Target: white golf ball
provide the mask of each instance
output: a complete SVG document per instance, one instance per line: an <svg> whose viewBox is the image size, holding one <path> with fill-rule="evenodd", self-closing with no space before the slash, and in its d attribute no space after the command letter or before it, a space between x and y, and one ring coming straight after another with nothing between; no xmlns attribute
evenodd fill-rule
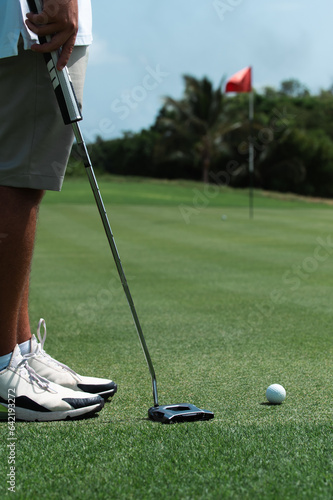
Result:
<svg viewBox="0 0 333 500"><path fill-rule="evenodd" d="M222 215L221 218L223 220L227 220L227 216L226 215Z"/></svg>
<svg viewBox="0 0 333 500"><path fill-rule="evenodd" d="M266 396L268 401L273 404L280 404L285 400L286 396L286 391L282 385L278 384L272 384L267 388L266 392Z"/></svg>

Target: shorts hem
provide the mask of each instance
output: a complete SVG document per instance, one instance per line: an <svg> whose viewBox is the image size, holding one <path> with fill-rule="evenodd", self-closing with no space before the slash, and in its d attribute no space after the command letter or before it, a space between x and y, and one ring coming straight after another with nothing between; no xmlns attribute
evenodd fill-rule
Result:
<svg viewBox="0 0 333 500"><path fill-rule="evenodd" d="M42 190L61 191L62 185L64 180L64 176L60 177L45 177L30 175L23 175L19 176L6 176L3 180L0 176L0 186L12 187L17 188L24 188Z"/></svg>

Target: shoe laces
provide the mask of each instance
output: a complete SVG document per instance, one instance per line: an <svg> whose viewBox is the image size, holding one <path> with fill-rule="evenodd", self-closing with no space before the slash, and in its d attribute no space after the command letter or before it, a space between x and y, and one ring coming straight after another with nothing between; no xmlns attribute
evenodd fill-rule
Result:
<svg viewBox="0 0 333 500"><path fill-rule="evenodd" d="M26 359L24 357L18 362L17 366L17 370L22 374L26 372L27 373L32 384L36 384L41 388L50 392L54 393L57 392L50 388L50 382L46 379L36 373L29 365Z"/></svg>
<svg viewBox="0 0 333 500"><path fill-rule="evenodd" d="M38 354L42 354L50 363L62 368L67 371L73 374L76 378L80 378L76 372L66 365L53 358L44 350L44 346L46 338L47 333L46 324L45 320L42 317L39 321L37 331L37 337L39 341L36 350L32 353L25 356L30 357ZM42 336L41 331L42 326L44 331Z"/></svg>

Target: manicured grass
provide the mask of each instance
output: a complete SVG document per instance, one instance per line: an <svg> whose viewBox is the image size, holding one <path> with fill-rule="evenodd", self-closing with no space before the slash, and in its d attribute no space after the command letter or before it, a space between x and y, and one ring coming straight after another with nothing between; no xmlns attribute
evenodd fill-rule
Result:
<svg viewBox="0 0 333 500"><path fill-rule="evenodd" d="M32 274L30 311L32 324L36 325L41 316L46 319L48 328L46 351L83 374L110 377L118 383L119 391L96 418L76 422L16 423L16 498L83 499L220 499L224 498L293 499L328 499L333 497L333 437L332 300L333 260L332 208L323 204L312 204L297 200L282 201L256 192L254 218L249 220L247 191L224 190L207 192L200 184L116 179L101 179L100 185L123 265L156 370L160 404L191 402L216 413L213 421L164 426L147 420L147 410L153 403L149 373L88 184L85 179L66 181L62 194L48 193L42 206ZM287 390L287 400L280 406L265 405L265 389L272 383L281 383ZM7 428L3 422L0 429L3 445L1 449L1 494L5 497L8 452L6 448Z"/></svg>

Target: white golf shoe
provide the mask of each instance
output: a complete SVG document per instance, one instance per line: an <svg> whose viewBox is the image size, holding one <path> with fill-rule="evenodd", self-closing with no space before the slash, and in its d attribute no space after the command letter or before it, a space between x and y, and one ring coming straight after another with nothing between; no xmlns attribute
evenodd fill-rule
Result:
<svg viewBox="0 0 333 500"><path fill-rule="evenodd" d="M0 371L0 418L9 420L9 416L14 417L14 420L33 421L50 421L81 418L85 417L101 410L104 405L104 401L99 395L74 391L51 382L37 374L29 365L27 360L22 356L18 344L13 351L10 363L6 368Z"/></svg>
<svg viewBox="0 0 333 500"><path fill-rule="evenodd" d="M38 325L37 334L38 342L34 334L31 339L31 346L30 353L24 356L28 363L39 375L52 382L71 389L75 391L81 391L99 395L106 399L113 396L117 390L117 385L111 380L101 378L82 376L78 374L70 368L56 360L46 353L44 349L44 345L46 338L46 325L45 320L41 318ZM41 335L41 326L44 330L43 338Z"/></svg>

